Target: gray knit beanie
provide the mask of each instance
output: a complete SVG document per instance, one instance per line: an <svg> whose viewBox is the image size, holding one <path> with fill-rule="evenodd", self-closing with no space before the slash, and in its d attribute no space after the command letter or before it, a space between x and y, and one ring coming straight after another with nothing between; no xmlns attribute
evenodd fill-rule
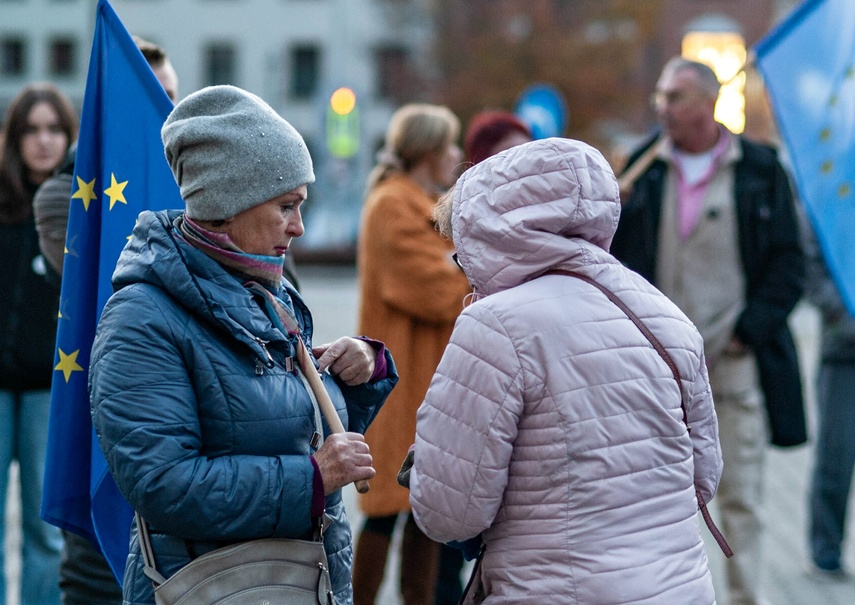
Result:
<svg viewBox="0 0 855 605"><path fill-rule="evenodd" d="M162 127L161 134L167 159L186 205L187 217L200 220L223 220L315 180L311 158L302 136L260 98L237 87L222 85L204 88L188 96L176 105Z"/></svg>

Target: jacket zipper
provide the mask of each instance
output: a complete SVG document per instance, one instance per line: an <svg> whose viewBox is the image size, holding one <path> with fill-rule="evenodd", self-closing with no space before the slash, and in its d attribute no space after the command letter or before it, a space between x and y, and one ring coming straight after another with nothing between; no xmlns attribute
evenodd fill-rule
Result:
<svg viewBox="0 0 855 605"><path fill-rule="evenodd" d="M268 341L255 337L254 339L261 347L267 359L266 362L262 357L257 358L255 371L256 375L263 375L265 366L268 368L274 367L274 362L272 357L267 348Z"/></svg>

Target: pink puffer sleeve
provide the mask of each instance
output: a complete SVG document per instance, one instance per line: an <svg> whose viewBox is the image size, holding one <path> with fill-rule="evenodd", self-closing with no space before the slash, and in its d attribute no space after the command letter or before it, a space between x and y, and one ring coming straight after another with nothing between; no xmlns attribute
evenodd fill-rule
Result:
<svg viewBox="0 0 855 605"><path fill-rule="evenodd" d="M711 500L717 489L723 466L718 434L718 426L704 354L701 352L693 383L691 387L691 396L687 406L688 420L693 447L694 469L695 482L706 503Z"/></svg>
<svg viewBox="0 0 855 605"><path fill-rule="evenodd" d="M513 343L496 316L484 305L475 304L465 310L456 323L452 337L417 415L417 430L414 465L410 478L410 500L417 523L430 538L442 542L467 539L476 536L492 524L500 505L508 479L508 469L523 403L522 369Z"/></svg>

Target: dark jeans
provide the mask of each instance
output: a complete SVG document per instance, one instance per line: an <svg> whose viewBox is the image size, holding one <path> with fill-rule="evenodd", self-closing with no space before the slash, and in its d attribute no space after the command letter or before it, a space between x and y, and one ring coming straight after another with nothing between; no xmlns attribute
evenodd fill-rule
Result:
<svg viewBox="0 0 855 605"><path fill-rule="evenodd" d="M818 413L818 427L815 451L815 459L810 500L810 544L813 561L818 567L828 570L835 570L841 568L841 550L846 522L847 507L855 462L855 363L834 363L824 362L820 368L817 393Z"/></svg>
<svg viewBox="0 0 855 605"><path fill-rule="evenodd" d="M60 583L61 597L63 605L122 605L122 591L105 558L87 539L72 533L64 531L62 533L65 541L62 552L60 567Z"/></svg>

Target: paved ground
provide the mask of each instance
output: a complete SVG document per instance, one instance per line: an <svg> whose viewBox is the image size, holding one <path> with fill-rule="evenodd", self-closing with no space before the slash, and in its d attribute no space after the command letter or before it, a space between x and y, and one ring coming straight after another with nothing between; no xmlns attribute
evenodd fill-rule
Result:
<svg viewBox="0 0 855 605"><path fill-rule="evenodd" d="M855 581L844 583L828 583L815 580L805 573L807 558L805 544L805 495L812 454L810 445L790 451L770 449L768 479L766 487L766 560L762 580L770 605L855 605ZM316 331L315 342L320 343L355 332L357 296L355 286L355 273L352 269L303 267L300 272L304 295L315 316ZM815 312L807 306L800 306L794 315L792 322L802 355L806 376L811 417L813 401L812 379L817 347L817 321ZM11 596L16 588L20 565L18 553L20 541L20 532L10 530L18 520L18 506L12 506L7 515L7 525L10 529L6 545L6 567L10 580L8 605L19 605L18 599ZM397 576L399 565L398 557L390 557L385 580L378 602L383 605L399 605L401 601L393 578ZM722 562L715 545L708 548L720 603L726 603L724 589L720 584ZM355 502L355 491L349 488L345 494L353 526L358 530L362 517ZM847 559L851 568L855 569L855 513L848 528L849 539ZM849 509L855 510L854 501Z"/></svg>

